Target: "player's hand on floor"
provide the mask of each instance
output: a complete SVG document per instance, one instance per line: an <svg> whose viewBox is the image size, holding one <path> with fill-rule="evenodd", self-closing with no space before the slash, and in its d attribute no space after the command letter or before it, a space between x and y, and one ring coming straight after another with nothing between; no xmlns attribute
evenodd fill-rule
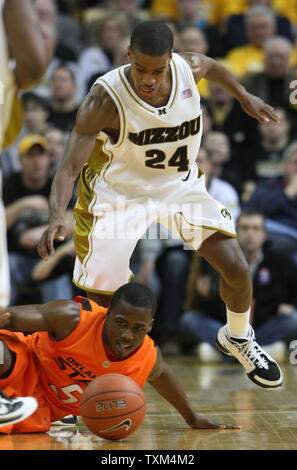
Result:
<svg viewBox="0 0 297 470"><path fill-rule="evenodd" d="M241 425L225 424L212 421L206 418L203 418L197 415L196 414L195 418L188 422L189 426L194 429L241 429L242 427Z"/></svg>

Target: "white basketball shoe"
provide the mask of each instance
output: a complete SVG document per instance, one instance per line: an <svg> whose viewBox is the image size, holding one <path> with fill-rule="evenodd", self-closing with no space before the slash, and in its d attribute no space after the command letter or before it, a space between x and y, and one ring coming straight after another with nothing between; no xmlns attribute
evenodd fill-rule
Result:
<svg viewBox="0 0 297 470"><path fill-rule="evenodd" d="M281 371L278 365L274 359L259 346L255 340L255 336L253 328L249 325L249 331L246 337L239 338L231 337L228 333L226 324L218 331L216 344L219 349L226 354L234 357L241 363L245 370L249 379L261 387L268 389L279 388L282 384L283 380Z"/></svg>
<svg viewBox="0 0 297 470"><path fill-rule="evenodd" d="M36 399L32 397L26 397L8 398L0 389L0 428L4 426L10 425L16 423L25 419L35 412L38 406L38 403Z"/></svg>

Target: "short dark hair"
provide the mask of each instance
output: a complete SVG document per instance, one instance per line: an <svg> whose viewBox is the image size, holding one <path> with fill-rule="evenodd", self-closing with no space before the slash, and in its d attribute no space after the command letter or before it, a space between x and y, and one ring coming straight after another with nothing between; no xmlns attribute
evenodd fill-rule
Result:
<svg viewBox="0 0 297 470"><path fill-rule="evenodd" d="M120 300L127 302L134 306L144 308L150 308L151 310L152 317L155 315L157 304L155 296L151 290L151 289L144 285L136 282L131 282L121 286L113 295L111 302L110 309L114 308Z"/></svg>
<svg viewBox="0 0 297 470"><path fill-rule="evenodd" d="M139 24L133 29L130 42L131 50L137 49L142 53L151 56L163 56L166 52L170 53L173 47L173 36L172 32L169 27L165 24L160 22L154 21L146 21Z"/></svg>
<svg viewBox="0 0 297 470"><path fill-rule="evenodd" d="M64 70L67 71L73 83L76 83L76 78L74 70L71 67L67 62L59 62L54 69L51 76L52 79L56 71L60 70Z"/></svg>
<svg viewBox="0 0 297 470"><path fill-rule="evenodd" d="M27 107L30 102L32 102L36 105L42 108L47 111L49 111L49 103L47 99L41 96L36 93L32 92L24 92L21 97L22 101L23 101L24 107Z"/></svg>
<svg viewBox="0 0 297 470"><path fill-rule="evenodd" d="M237 228L239 225L240 219L243 217L249 217L258 216L262 218L263 220L263 226L265 226L265 217L263 213L261 211L254 207L249 207L251 208L246 208L242 210L237 219Z"/></svg>

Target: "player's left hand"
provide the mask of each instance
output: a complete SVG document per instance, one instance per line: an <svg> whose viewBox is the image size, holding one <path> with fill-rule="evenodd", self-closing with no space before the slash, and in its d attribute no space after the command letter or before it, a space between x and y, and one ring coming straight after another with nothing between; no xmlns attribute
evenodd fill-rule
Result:
<svg viewBox="0 0 297 470"><path fill-rule="evenodd" d="M260 98L250 93L246 92L243 98L239 101L242 108L247 114L256 119L261 123L266 123L271 122L279 123L279 117L274 110L274 108L267 104Z"/></svg>
<svg viewBox="0 0 297 470"><path fill-rule="evenodd" d="M228 429L241 429L242 427L241 425L225 424L223 424L217 423L206 418L202 418L196 414L194 418L191 419L188 423L189 426L194 429L223 429L221 430Z"/></svg>

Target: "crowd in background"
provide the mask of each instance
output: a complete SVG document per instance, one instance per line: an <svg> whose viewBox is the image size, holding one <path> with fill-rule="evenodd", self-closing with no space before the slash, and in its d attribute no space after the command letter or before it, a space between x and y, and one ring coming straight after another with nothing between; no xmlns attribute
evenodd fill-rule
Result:
<svg viewBox="0 0 297 470"><path fill-rule="evenodd" d="M2 153L3 197L6 209L11 280L11 304L43 302L59 298L69 298L82 293L71 283L75 255L72 238L73 216L76 194L69 205L66 242L56 246L55 254L46 262L37 257L36 246L48 222L48 200L52 179L61 161L68 137L74 125L79 104L97 77L127 62L126 52L131 31L136 24L148 19L164 21L173 31L175 52L195 52L205 54L221 62L252 93L260 97L275 108L280 118L280 123L260 124L243 112L238 102L218 85L202 79L197 85L200 93L203 116L203 137L196 164L205 172L208 192L229 209L238 227L238 238L249 263L254 287L254 297L251 320L260 344L271 346L271 352L278 360L285 356L291 341L297 338L297 27L297 0L108 0L104 1L70 0L34 0L35 10L56 39L55 53L44 79L33 90L22 94L24 123L17 142ZM162 237L160 232L159 238L152 240L145 238L138 243L130 264L137 280L149 285L158 297L158 311L152 334L165 354L196 353L202 362L222 361L223 357L214 347L216 331L225 320L225 307L219 297L218 274L196 254L184 248L182 241Z"/></svg>

